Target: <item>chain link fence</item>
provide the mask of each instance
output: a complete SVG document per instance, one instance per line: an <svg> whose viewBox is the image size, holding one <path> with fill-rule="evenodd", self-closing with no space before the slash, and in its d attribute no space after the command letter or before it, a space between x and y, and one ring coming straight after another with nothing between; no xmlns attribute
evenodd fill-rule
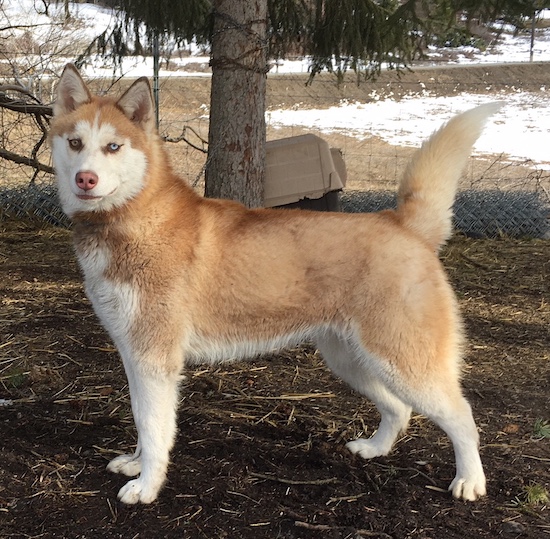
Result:
<svg viewBox="0 0 550 539"><path fill-rule="evenodd" d="M456 229L471 237L482 238L482 237L495 238L503 236L517 237L549 238L549 224L550 208L546 200L537 191L501 191L493 190L464 190L458 192L454 207L454 224ZM351 213L373 212L396 207L397 197L395 192L381 191L368 192L356 191L347 191L341 195L342 210Z"/></svg>
<svg viewBox="0 0 550 539"><path fill-rule="evenodd" d="M456 228L472 237L496 237L500 236L550 238L550 171L540 170L528 163L505 162L496 157L470 165L454 206ZM44 118L8 108L0 107L0 218L32 219L63 227L71 226L58 204L49 151L44 141ZM166 141L176 172L199 190L202 185L208 125L209 83L204 78L194 82L161 85L160 125L159 132ZM385 145L370 141L354 142L349 138L321 134L332 146L341 147L348 170L348 187L341 195L343 212L366 212L395 207L395 187L412 150ZM293 80L290 76L287 83L269 91L268 102L277 106L322 106L342 97L342 89L334 89L334 81L315 81L315 91L303 86L303 77ZM268 127L268 139L304 133L303 128L275 130ZM10 159L11 155L28 156L27 162ZM43 102L51 102L51 90L49 86ZM12 98L25 102L25 96L17 95ZM369 180L364 182L358 180L358 175Z"/></svg>

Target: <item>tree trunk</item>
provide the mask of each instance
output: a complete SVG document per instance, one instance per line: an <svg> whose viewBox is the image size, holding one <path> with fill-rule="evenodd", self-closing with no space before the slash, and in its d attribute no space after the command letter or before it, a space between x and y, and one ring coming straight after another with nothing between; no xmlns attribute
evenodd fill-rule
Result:
<svg viewBox="0 0 550 539"><path fill-rule="evenodd" d="M536 18L537 12L534 6L533 8L531 26L530 52L530 62L533 62L534 54L534 47L536 28Z"/></svg>
<svg viewBox="0 0 550 539"><path fill-rule="evenodd" d="M266 80L267 74L267 47L266 36L267 0L214 0L213 5L214 20L211 57L212 75L208 157L205 172L205 195L209 197L235 199L250 207L263 206L263 198L265 174L265 140L266 136L265 113Z"/></svg>

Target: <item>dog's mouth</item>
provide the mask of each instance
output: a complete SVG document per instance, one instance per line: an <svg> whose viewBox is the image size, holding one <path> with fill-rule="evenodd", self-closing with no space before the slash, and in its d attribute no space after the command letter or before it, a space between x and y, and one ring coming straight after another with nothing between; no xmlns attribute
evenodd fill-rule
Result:
<svg viewBox="0 0 550 539"><path fill-rule="evenodd" d="M78 199L83 200L98 200L103 198L102 196L84 195L76 195Z"/></svg>
<svg viewBox="0 0 550 539"><path fill-rule="evenodd" d="M76 197L81 200L87 201L91 201L96 200L96 201L101 200L114 194L117 189L116 186L111 192L105 195L99 195L99 196L87 194L76 194Z"/></svg>

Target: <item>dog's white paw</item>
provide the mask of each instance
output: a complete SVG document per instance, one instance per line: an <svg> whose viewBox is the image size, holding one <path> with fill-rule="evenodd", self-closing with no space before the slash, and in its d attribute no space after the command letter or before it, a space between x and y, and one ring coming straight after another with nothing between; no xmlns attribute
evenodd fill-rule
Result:
<svg viewBox="0 0 550 539"><path fill-rule="evenodd" d="M347 449L353 454L356 454L365 459L369 459L380 456L385 456L388 452L385 448L381 448L375 444L372 440L362 438L358 438L358 439L351 441L346 444Z"/></svg>
<svg viewBox="0 0 550 539"><path fill-rule="evenodd" d="M137 478L126 483L120 490L118 494L118 499L123 503L130 505L137 504L138 502L146 504L152 503L157 498L160 487L154 488L144 484L142 478Z"/></svg>
<svg viewBox="0 0 550 539"><path fill-rule="evenodd" d="M467 479L462 477L456 476L449 487L449 489L452 493L453 497L469 501L474 501L483 496L486 495L486 481L485 477L482 473L480 476Z"/></svg>
<svg viewBox="0 0 550 539"><path fill-rule="evenodd" d="M141 471L141 462L140 458L134 455L130 454L124 454L126 455L121 455L110 461L107 466L107 470L111 472L125 475L129 477L133 477L139 475Z"/></svg>

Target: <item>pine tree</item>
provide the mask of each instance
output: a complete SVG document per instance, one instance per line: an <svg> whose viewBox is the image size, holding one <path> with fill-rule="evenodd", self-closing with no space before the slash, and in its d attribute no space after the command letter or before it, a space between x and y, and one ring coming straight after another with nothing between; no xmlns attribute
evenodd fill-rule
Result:
<svg viewBox="0 0 550 539"><path fill-rule="evenodd" d="M413 0L400 4L394 0L215 0L211 3L206 0L121 0L121 7L126 14L126 22L139 21L146 24L150 37L170 33L182 41L194 37L200 42L210 41L212 49L212 84L210 109L209 152L206 168L206 195L236 199L251 207L263 205L263 186L265 174L265 96L268 57L282 57L292 48L312 57L311 77L326 68L341 77L350 68L368 77L375 75L384 62L393 67L402 67L410 58L414 45L410 30L415 17Z"/></svg>
<svg viewBox="0 0 550 539"><path fill-rule="evenodd" d="M398 69L409 64L418 48L418 38L427 40L431 34L448 32L461 19L468 21L476 18L484 22L503 16L510 21L532 16L534 10L550 6L549 0L212 0L119 0L128 24L134 21L145 23L150 37L170 34L180 41L194 39L200 43L210 43L212 48L212 80L209 149L206 171L206 195L233 198L251 206L263 205L265 134L264 124L267 59L284 57L290 50L311 57L311 79L322 70L333 72L341 79L346 71L353 70L364 78L375 77L383 65Z"/></svg>

